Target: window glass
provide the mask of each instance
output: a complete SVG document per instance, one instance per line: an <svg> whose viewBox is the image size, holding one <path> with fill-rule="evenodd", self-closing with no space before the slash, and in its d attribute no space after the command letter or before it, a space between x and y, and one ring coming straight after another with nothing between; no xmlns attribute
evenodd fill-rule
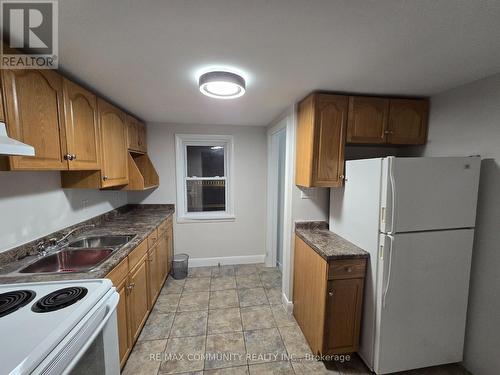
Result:
<svg viewBox="0 0 500 375"><path fill-rule="evenodd" d="M187 190L187 212L219 211L226 211L225 192L225 180L212 179L208 180L200 180L196 179L194 180L187 180L186 188Z"/></svg>
<svg viewBox="0 0 500 375"><path fill-rule="evenodd" d="M190 145L186 146L187 170L187 177L221 177L225 176L224 169L224 146L193 146Z"/></svg>

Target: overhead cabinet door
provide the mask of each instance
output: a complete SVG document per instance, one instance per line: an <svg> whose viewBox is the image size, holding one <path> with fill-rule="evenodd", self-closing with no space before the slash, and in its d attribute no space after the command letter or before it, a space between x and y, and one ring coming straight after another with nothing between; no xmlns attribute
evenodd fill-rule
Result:
<svg viewBox="0 0 500 375"><path fill-rule="evenodd" d="M388 143L398 145L413 144L417 145L421 144L425 144L427 136L427 127L429 104L427 100L392 99L391 98L390 102L388 130L387 131L388 135L387 139Z"/></svg>
<svg viewBox="0 0 500 375"><path fill-rule="evenodd" d="M55 72L50 70L1 70L5 104L6 120L9 136L35 147L35 157L26 157L18 156L10 157L10 169L17 170L62 170L67 169L67 163L64 157L66 153L64 127L63 102L63 78Z"/></svg>
<svg viewBox="0 0 500 375"><path fill-rule="evenodd" d="M97 113L97 101L96 96L71 81L64 79L64 92L66 135L68 167L69 170L96 170L100 168L100 146L99 131Z"/></svg>
<svg viewBox="0 0 500 375"><path fill-rule="evenodd" d="M102 188L125 185L128 183L128 166L127 143L127 129L125 119L125 114L117 108L108 103L100 99L98 101L99 118L102 137Z"/></svg>
<svg viewBox="0 0 500 375"><path fill-rule="evenodd" d="M382 144L386 142L386 133L389 109L389 99L372 97L349 96L349 108L347 134L347 143L374 144Z"/></svg>
<svg viewBox="0 0 500 375"><path fill-rule="evenodd" d="M316 151L313 160L313 176L314 186L324 187L335 186L340 186L343 184L344 162L344 149L345 143L348 99L344 96L330 95L318 95L315 111L315 147Z"/></svg>

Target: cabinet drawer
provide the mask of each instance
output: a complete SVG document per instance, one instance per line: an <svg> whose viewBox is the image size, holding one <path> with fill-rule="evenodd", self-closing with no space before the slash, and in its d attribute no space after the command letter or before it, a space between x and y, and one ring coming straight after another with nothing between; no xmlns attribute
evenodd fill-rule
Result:
<svg viewBox="0 0 500 375"><path fill-rule="evenodd" d="M168 229L169 229L169 225L168 220L164 220L158 227L158 237L160 237L166 233L167 233Z"/></svg>
<svg viewBox="0 0 500 375"><path fill-rule="evenodd" d="M147 240L143 240L128 256L129 264L129 269L133 269L139 262L143 256L147 253L148 248L147 244L148 244Z"/></svg>
<svg viewBox="0 0 500 375"><path fill-rule="evenodd" d="M148 248L151 248L157 242L158 238L158 230L156 229L155 228L147 238Z"/></svg>
<svg viewBox="0 0 500 375"><path fill-rule="evenodd" d="M129 263L128 258L124 258L113 270L110 271L106 277L106 278L110 279L115 287L117 286L127 277L129 269Z"/></svg>
<svg viewBox="0 0 500 375"><path fill-rule="evenodd" d="M333 261L329 263L328 280L336 279L365 278L366 264L366 259L348 259L344 260Z"/></svg>

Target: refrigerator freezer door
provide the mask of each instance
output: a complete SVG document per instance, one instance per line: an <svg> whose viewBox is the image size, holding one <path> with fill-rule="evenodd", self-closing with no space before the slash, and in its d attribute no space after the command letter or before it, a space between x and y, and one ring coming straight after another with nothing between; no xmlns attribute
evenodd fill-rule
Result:
<svg viewBox="0 0 500 375"><path fill-rule="evenodd" d="M375 344L375 361L374 370L378 375L436 365L462 361L473 238L474 233L472 229L457 230L399 234L392 236L381 235L385 249L383 259L379 259L379 278L377 286L377 326Z"/></svg>
<svg viewBox="0 0 500 375"><path fill-rule="evenodd" d="M383 191L387 190L387 195L382 197L382 203L386 208L385 221L381 223L381 231L394 233L461 228L470 228L475 226L476 209L480 167L480 157L435 157L431 158L384 158L384 168L388 173L388 177L383 184Z"/></svg>

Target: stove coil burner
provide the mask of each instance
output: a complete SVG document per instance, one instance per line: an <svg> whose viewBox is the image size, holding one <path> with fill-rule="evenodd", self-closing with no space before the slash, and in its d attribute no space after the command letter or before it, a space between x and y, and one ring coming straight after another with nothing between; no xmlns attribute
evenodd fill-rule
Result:
<svg viewBox="0 0 500 375"><path fill-rule="evenodd" d="M36 295L35 291L27 290L20 290L16 291L13 291L0 294L0 317L5 316L21 308L33 300Z"/></svg>
<svg viewBox="0 0 500 375"><path fill-rule="evenodd" d="M36 302L31 308L33 312L39 313L43 313L55 311L69 306L75 303L79 300L85 297L88 291L86 288L80 287L70 287L57 290L43 297Z"/></svg>

